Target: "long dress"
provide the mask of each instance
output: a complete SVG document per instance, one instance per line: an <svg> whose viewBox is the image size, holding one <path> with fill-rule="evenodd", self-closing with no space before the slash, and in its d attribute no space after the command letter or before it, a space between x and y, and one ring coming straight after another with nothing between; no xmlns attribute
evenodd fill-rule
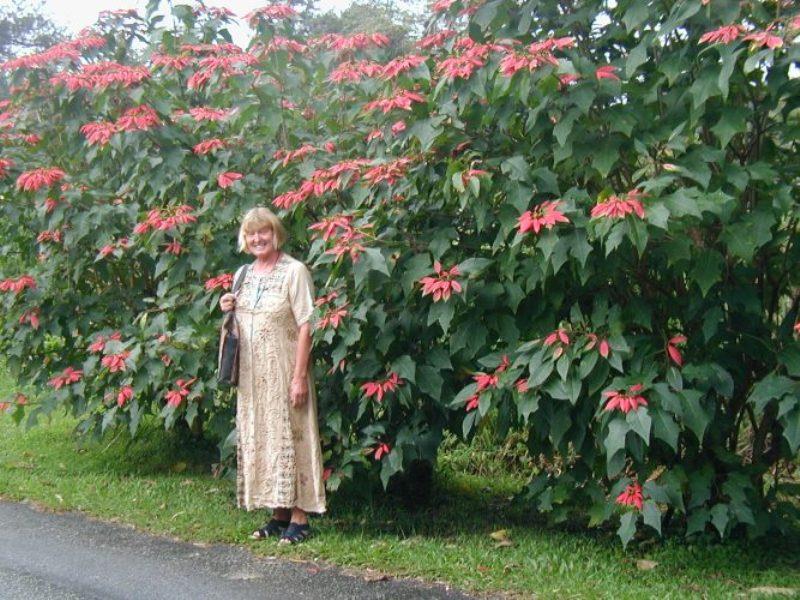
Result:
<svg viewBox="0 0 800 600"><path fill-rule="evenodd" d="M290 386L294 370L299 327L311 318L313 311L313 286L310 274L304 264L283 253L269 273L256 274L250 266L238 292L235 313L240 342L236 424L237 430L237 505L247 510L297 507L307 512L320 513L325 511L325 494L315 392L312 378L309 372L309 399L301 406L293 409L290 398Z"/></svg>

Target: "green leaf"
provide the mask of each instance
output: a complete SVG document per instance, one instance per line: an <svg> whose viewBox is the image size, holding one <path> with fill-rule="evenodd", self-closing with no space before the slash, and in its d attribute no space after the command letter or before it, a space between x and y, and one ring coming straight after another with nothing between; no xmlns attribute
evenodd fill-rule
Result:
<svg viewBox="0 0 800 600"><path fill-rule="evenodd" d="M359 260L355 263L353 268L355 284L357 288L362 286L370 271L377 271L389 276L390 272L387 260L379 248L367 247L362 254Z"/></svg>
<svg viewBox="0 0 800 600"><path fill-rule="evenodd" d="M637 410L628 412L626 416L626 421L632 431L638 434L647 446L649 443L652 420L646 407L639 407Z"/></svg>
<svg viewBox="0 0 800 600"><path fill-rule="evenodd" d="M717 45L717 48L720 53L722 61L722 65L720 69L718 80L718 85L722 95L723 99L727 99L729 91L729 80L734 71L738 57L744 50L743 48L734 51L730 46L722 45ZM725 147L726 143L721 146Z"/></svg>
<svg viewBox="0 0 800 600"><path fill-rule="evenodd" d="M658 410L652 410L653 428L654 437L665 442L677 452L678 448L679 427L672 417L664 411Z"/></svg>
<svg viewBox="0 0 800 600"><path fill-rule="evenodd" d="M748 404L752 405L757 416L762 414L769 403L774 400L778 400L787 394L792 393L795 388L795 383L790 379L786 377L774 374L770 374L755 384L747 400Z"/></svg>
<svg viewBox="0 0 800 600"><path fill-rule="evenodd" d="M611 457L625 448L626 435L630 429L630 425L624 420L616 418L608 423L608 432L603 443L606 450L607 457Z"/></svg>
<svg viewBox="0 0 800 600"><path fill-rule="evenodd" d="M687 390L685 389L678 394L681 399L683 410L683 419L686 424L693 432L701 444L703 441L704 433L711 419L711 417L704 409L700 401L702 397L702 393L694 390Z"/></svg>
<svg viewBox="0 0 800 600"><path fill-rule="evenodd" d="M390 370L397 373L402 378L412 383L416 383L416 364L411 357L407 355L403 355L395 360L392 364Z"/></svg>
<svg viewBox="0 0 800 600"><path fill-rule="evenodd" d="M730 513L728 505L724 503L719 503L710 509L711 522L718 531L720 535L720 538L724 538L728 524L730 520Z"/></svg>
<svg viewBox="0 0 800 600"><path fill-rule="evenodd" d="M444 335L448 332L450 325L455 313L455 308L452 301L439 301L431 304L428 314L427 324L430 325L435 322L438 322L442 328Z"/></svg>
<svg viewBox="0 0 800 600"><path fill-rule="evenodd" d="M639 67L647 61L648 54L647 50L648 46L648 41L646 40L640 43L628 53L628 57L626 61L625 72L626 79L630 79Z"/></svg>
<svg viewBox="0 0 800 600"><path fill-rule="evenodd" d="M690 273L691 279L697 283L700 288L702 295L705 297L713 285L717 283L721 278L724 261L722 256L717 251L706 249L699 251L699 255L696 257L695 264Z"/></svg>
<svg viewBox="0 0 800 600"><path fill-rule="evenodd" d="M527 181L531 170L531 168L524 156L518 155L504 160L501 164L501 173L508 175L511 180L522 181Z"/></svg>
<svg viewBox="0 0 800 600"><path fill-rule="evenodd" d="M620 526L617 531L617 534L622 542L624 547L626 548L628 544L636 533L636 527L638 519L638 515L634 512L628 512L623 514L620 521Z"/></svg>
<svg viewBox="0 0 800 600"><path fill-rule="evenodd" d="M421 391L437 401L441 398L441 391L443 383L443 379L439 373L439 370L427 365L422 365L417 368L416 375L416 382Z"/></svg>
<svg viewBox="0 0 800 600"><path fill-rule="evenodd" d="M660 536L662 534L661 530L662 514L656 503L652 500L646 500L643 504L642 513L643 519L643 523L657 531Z"/></svg>
<svg viewBox="0 0 800 600"><path fill-rule="evenodd" d="M719 140L721 148L726 148L733 136L747 131L747 117L751 114L746 109L735 107L728 107L723 111L719 121L710 129Z"/></svg>

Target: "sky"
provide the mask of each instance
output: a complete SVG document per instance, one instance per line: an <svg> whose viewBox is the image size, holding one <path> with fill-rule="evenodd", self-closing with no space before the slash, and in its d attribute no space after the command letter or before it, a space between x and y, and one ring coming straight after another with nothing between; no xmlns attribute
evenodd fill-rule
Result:
<svg viewBox="0 0 800 600"><path fill-rule="evenodd" d="M44 0L43 5L45 14L51 17L54 22L65 27L74 33L94 23L100 11L109 10L135 8L141 15L145 13L146 0ZM225 6L240 17L254 9L270 4L270 0L209 0L204 3L208 6ZM352 0L318 0L318 7L323 12L330 10L340 11L349 5ZM194 4L190 0L186 0L185 4Z"/></svg>

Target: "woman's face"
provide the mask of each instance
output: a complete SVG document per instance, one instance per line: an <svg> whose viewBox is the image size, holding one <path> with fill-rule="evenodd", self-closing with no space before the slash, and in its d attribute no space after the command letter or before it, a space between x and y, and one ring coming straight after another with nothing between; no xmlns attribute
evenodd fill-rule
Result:
<svg viewBox="0 0 800 600"><path fill-rule="evenodd" d="M247 250L258 259L263 259L268 258L271 254L275 252L273 233L272 228L264 227L260 229L245 233L245 239L247 246Z"/></svg>

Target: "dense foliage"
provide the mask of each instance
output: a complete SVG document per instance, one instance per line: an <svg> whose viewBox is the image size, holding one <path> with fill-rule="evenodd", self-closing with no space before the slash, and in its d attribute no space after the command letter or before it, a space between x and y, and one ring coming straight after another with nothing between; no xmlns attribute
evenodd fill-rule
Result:
<svg viewBox="0 0 800 600"><path fill-rule="evenodd" d="M106 13L95 31L43 53L3 64L14 90L3 103L0 181L3 250L30 258L30 268L4 274L0 286L5 317L0 343L16 376L47 388L41 404L13 408L18 419L65 405L84 417L86 431L124 425L134 432L145 411L227 434L232 397L215 384L216 301L245 257L235 254L236 219L250 206L263 203L279 209L292 235L291 251L311 264L318 290L316 355L329 487L363 466L387 480L417 459L434 460L443 430L451 428L469 437L489 414L502 432L522 429L542 469L524 492L531 505L558 520L581 513L594 525L618 518L624 544L642 524L660 533L664 519L687 532L762 533L782 522L787 471L800 446L800 287L797 192L800 17L791 3L729 0L464 2L440 0L414 53L391 57L381 34L298 38L294 9L274 4L247 16L255 33L246 51L228 43L226 10L175 6L176 28L166 28L158 14Z"/></svg>

